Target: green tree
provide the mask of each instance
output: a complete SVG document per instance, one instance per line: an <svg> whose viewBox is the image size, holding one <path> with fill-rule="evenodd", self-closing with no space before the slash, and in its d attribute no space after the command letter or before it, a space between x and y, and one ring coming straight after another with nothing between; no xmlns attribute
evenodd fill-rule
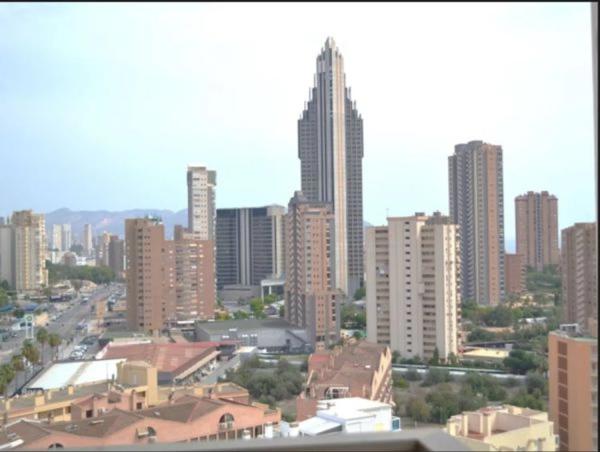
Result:
<svg viewBox="0 0 600 452"><path fill-rule="evenodd" d="M233 319L237 319L235 320L242 319L247 319L249 318L249 314L244 311L240 310L233 312Z"/></svg>
<svg viewBox="0 0 600 452"><path fill-rule="evenodd" d="M13 355L11 358L10 363L13 368L15 371L15 377L17 380L17 384L18 382L18 377L19 373L24 371L26 369L25 368L22 355Z"/></svg>
<svg viewBox="0 0 600 452"><path fill-rule="evenodd" d="M8 304L9 302L9 298L6 290L2 287L0 287L0 307L2 307Z"/></svg>
<svg viewBox="0 0 600 452"><path fill-rule="evenodd" d="M459 401L457 394L453 392L451 387L447 384L440 384L436 389L428 393L426 397L426 400L430 407L430 421L444 424L447 420L450 417L461 412Z"/></svg>
<svg viewBox="0 0 600 452"><path fill-rule="evenodd" d="M430 365L439 365L440 363L439 351L436 345L432 357L429 362Z"/></svg>
<svg viewBox="0 0 600 452"><path fill-rule="evenodd" d="M546 397L548 393L548 386L546 378L542 374L535 372L531 372L527 374L525 382L527 393L534 395L538 397Z"/></svg>
<svg viewBox="0 0 600 452"><path fill-rule="evenodd" d="M36 330L36 341L40 344L41 348L41 353L42 363L43 365L44 352L45 346L48 341L48 331L44 328L42 327Z"/></svg>
<svg viewBox="0 0 600 452"><path fill-rule="evenodd" d="M13 311L13 316L18 319L19 319L23 318L25 314L24 310L23 310L19 308Z"/></svg>
<svg viewBox="0 0 600 452"><path fill-rule="evenodd" d="M422 379L421 375L417 370L413 369L410 369L404 373L404 378L409 381L418 381Z"/></svg>
<svg viewBox="0 0 600 452"><path fill-rule="evenodd" d="M55 333L52 333L48 335L48 344L51 348L53 351L53 355L54 359L57 359L58 349L58 348L62 342L62 339L59 334Z"/></svg>
<svg viewBox="0 0 600 452"><path fill-rule="evenodd" d="M526 389L521 389L510 399L509 404L516 406L538 410L545 410L544 403L541 397L538 397L532 394L527 393Z"/></svg>
<svg viewBox="0 0 600 452"><path fill-rule="evenodd" d="M490 342L498 339L498 337L493 333L487 331L481 328L476 328L468 334L467 342Z"/></svg>
<svg viewBox="0 0 600 452"><path fill-rule="evenodd" d="M21 354L32 366L38 363L40 359L40 353L31 340L25 340L22 345Z"/></svg>
<svg viewBox="0 0 600 452"><path fill-rule="evenodd" d="M409 387L409 384L407 380L401 376L395 375L393 375L393 386L401 389L405 389Z"/></svg>
<svg viewBox="0 0 600 452"><path fill-rule="evenodd" d="M283 305L282 304L279 308L279 316L280 318L284 318L285 316L285 306Z"/></svg>
<svg viewBox="0 0 600 452"><path fill-rule="evenodd" d="M255 318L263 318L265 317L264 310L265 305L262 299L257 297L250 300L250 308Z"/></svg>
<svg viewBox="0 0 600 452"><path fill-rule="evenodd" d="M364 286L357 289L354 294L354 300L361 300L365 298L366 296L366 286L365 288Z"/></svg>
<svg viewBox="0 0 600 452"><path fill-rule="evenodd" d="M10 292L11 290L11 288L9 282L6 280L2 280L0 283L0 288L1 288L6 292Z"/></svg>
<svg viewBox="0 0 600 452"><path fill-rule="evenodd" d="M73 288L78 296L81 289L83 285L83 281L79 279L74 279L70 281Z"/></svg>
<svg viewBox="0 0 600 452"><path fill-rule="evenodd" d="M11 364L2 364L0 367L0 391L4 396L7 400L7 395L8 389L10 385L14 379L16 375L15 371Z"/></svg>
<svg viewBox="0 0 600 452"><path fill-rule="evenodd" d="M457 355L451 352L450 354L449 352L448 358L447 360L449 365L453 366L457 366L459 363L459 361Z"/></svg>
<svg viewBox="0 0 600 452"><path fill-rule="evenodd" d="M418 422L426 422L430 417L430 406L422 398L416 397L412 397L408 402L406 406L406 413L409 417Z"/></svg>
<svg viewBox="0 0 600 452"><path fill-rule="evenodd" d="M431 386L442 383L446 383L452 381L452 377L448 371L444 369L430 368L424 380L421 385L424 387Z"/></svg>
<svg viewBox="0 0 600 452"><path fill-rule="evenodd" d="M504 366L512 373L521 374L525 374L530 371L535 369L538 367L538 363L533 353L518 349L517 350L513 349L510 352L508 357L503 360Z"/></svg>

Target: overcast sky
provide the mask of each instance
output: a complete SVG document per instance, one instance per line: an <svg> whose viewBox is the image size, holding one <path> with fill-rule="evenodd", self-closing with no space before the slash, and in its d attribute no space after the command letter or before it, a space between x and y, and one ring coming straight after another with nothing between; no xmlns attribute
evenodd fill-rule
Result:
<svg viewBox="0 0 600 452"><path fill-rule="evenodd" d="M43 213L62 207L80 210L146 208L182 209L186 207L186 165L200 162L217 171L217 207L256 206L273 203L286 204L301 180L297 152L297 121L312 85L316 58L327 36L333 36L345 59L346 78L364 121L364 219L372 224L383 224L385 217L437 210L448 213L447 160L455 144L480 139L504 148L505 216L507 242L514 238L514 196L529 190L547 190L559 197L559 227L595 219L590 3L378 4L1 4L0 9L0 215L28 207Z"/></svg>

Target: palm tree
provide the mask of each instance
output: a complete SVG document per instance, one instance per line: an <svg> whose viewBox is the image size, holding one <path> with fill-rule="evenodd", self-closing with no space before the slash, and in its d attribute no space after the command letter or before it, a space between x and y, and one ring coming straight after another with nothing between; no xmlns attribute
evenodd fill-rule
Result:
<svg viewBox="0 0 600 452"><path fill-rule="evenodd" d="M41 354L42 363L43 365L44 357L44 352L43 354L46 342L47 344L48 338L48 331L44 328L42 327L37 330L36 335L36 341L41 345L41 349L42 353Z"/></svg>
<svg viewBox="0 0 600 452"><path fill-rule="evenodd" d="M57 359L58 353L58 348L62 342L62 338L56 333L52 333L48 335L48 342L49 346L53 349L54 353L54 358L52 359Z"/></svg>
<svg viewBox="0 0 600 452"><path fill-rule="evenodd" d="M23 356L21 355L13 355L10 362L11 366L12 366L16 373L15 378L17 378L17 386L18 384L18 376L19 372L25 371L25 367L23 361Z"/></svg>
<svg viewBox="0 0 600 452"><path fill-rule="evenodd" d="M5 399L7 398L7 394L10 384L15 378L15 371L11 365L12 364L2 364L0 367L0 390L4 395Z"/></svg>
<svg viewBox="0 0 600 452"><path fill-rule="evenodd" d="M22 346L21 353L26 360L33 366L39 362L40 354L39 350L37 349L32 341L28 339L24 341Z"/></svg>

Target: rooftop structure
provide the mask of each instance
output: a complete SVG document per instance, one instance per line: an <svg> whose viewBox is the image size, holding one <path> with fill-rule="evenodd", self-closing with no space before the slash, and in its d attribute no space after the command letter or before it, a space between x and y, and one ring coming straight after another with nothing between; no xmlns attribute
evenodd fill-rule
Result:
<svg viewBox="0 0 600 452"><path fill-rule="evenodd" d="M338 346L331 351L321 351L310 355L308 363L308 374L305 391L300 394L297 399L297 420L301 421L316 414L318 401L349 397L360 397L392 404L391 377L391 352L389 347L361 341L348 344L342 347Z"/></svg>
<svg viewBox="0 0 600 452"><path fill-rule="evenodd" d="M216 348L218 343L211 342L207 343L167 343L163 344L151 343L124 344L110 343L97 354L96 358L138 360L144 361L157 368L159 383L164 383L178 381L183 381L206 369L212 369L219 353Z"/></svg>
<svg viewBox="0 0 600 452"><path fill-rule="evenodd" d="M117 376L117 364L125 359L102 359L96 360L58 362L53 364L37 378L27 385L30 388L35 388L44 390L62 388L72 385L80 385L105 382L109 381Z"/></svg>
<svg viewBox="0 0 600 452"><path fill-rule="evenodd" d="M465 412L459 415L452 416L448 421L445 429L449 434L458 438L473 450L484 451L511 451L532 450L552 452L556 450L557 438L553 431L553 423L548 420L548 414L544 412L507 405L495 407L486 407L474 412Z"/></svg>

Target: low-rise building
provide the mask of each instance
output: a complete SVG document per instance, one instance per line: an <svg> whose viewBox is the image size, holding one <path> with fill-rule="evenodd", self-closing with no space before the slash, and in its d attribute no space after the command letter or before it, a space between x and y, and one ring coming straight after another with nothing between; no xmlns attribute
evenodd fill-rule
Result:
<svg viewBox="0 0 600 452"><path fill-rule="evenodd" d="M553 431L553 423L548 420L548 414L545 412L507 405L493 407L486 407L473 412L465 412L459 415L452 416L447 422L445 430L449 434L458 438L473 450L482 451L544 451L551 452L556 450L558 440Z"/></svg>
<svg viewBox="0 0 600 452"><path fill-rule="evenodd" d="M492 348L470 347L465 347L465 349L461 356L462 360L477 361L494 363L501 362L508 357L510 352L506 349Z"/></svg>
<svg viewBox="0 0 600 452"><path fill-rule="evenodd" d="M358 433L400 431L400 419L392 415L392 405L359 397L349 397L340 399L326 400L318 403L316 415L298 423L298 436L315 436L336 433ZM282 422L280 426L280 434L285 437L295 435L295 426Z"/></svg>
<svg viewBox="0 0 600 452"><path fill-rule="evenodd" d="M147 343L121 344L112 342L108 344L96 355L96 359L115 359L138 360L144 361L158 369L158 384L196 382L216 368L217 357L221 354L217 349L218 343L214 342L192 343Z"/></svg>
<svg viewBox="0 0 600 452"><path fill-rule="evenodd" d="M242 403L212 394L206 398L188 394L153 407L134 411L116 408L107 413L93 418L51 423L42 423L38 421L22 420L6 425L4 431L0 435L0 448L9 448L12 443L20 450L36 450L54 448L102 447L127 445L141 447L150 443L204 441L259 437L268 435L281 419L281 411L270 409L267 405L256 403Z"/></svg>
<svg viewBox="0 0 600 452"><path fill-rule="evenodd" d="M197 341L217 341L230 340L239 341L240 345L247 346L254 346L271 351L298 351L303 352L312 351L309 343L307 334L305 330L295 326L283 319L244 319L213 322L196 322L195 331Z"/></svg>
<svg viewBox="0 0 600 452"><path fill-rule="evenodd" d="M305 390L296 398L297 421L301 421L315 415L319 401L351 397L359 397L386 403L393 405L392 388L392 355L389 347L362 341L357 342L352 340L346 346L336 346L332 351L322 351L311 354L308 361L308 375Z"/></svg>

